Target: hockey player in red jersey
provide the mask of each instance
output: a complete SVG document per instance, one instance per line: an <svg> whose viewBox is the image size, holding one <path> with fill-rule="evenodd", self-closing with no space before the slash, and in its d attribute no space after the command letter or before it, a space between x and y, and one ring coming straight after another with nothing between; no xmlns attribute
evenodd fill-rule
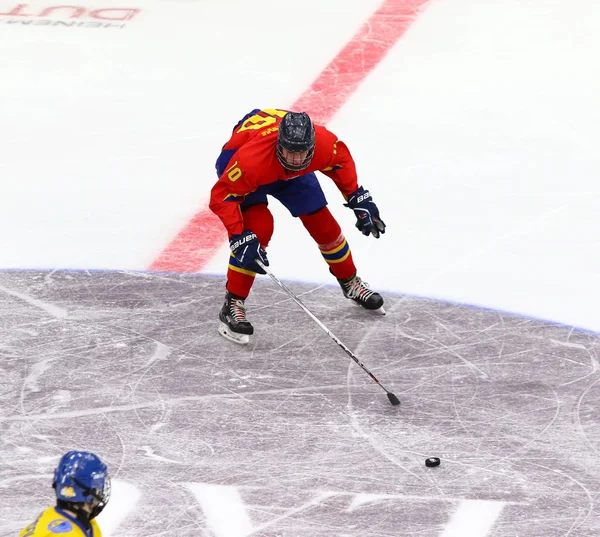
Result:
<svg viewBox="0 0 600 537"><path fill-rule="evenodd" d="M221 335L237 343L247 343L254 329L246 317L245 302L257 273L265 273L254 260L259 259L268 267L266 250L273 232L273 217L268 207L267 195L275 197L301 222L317 244L332 274L337 278L345 296L369 310L378 310L383 313L383 298L368 287L357 274L350 249L339 225L327 207L327 202L314 172L319 171L333 180L357 218L356 227L364 234L379 238L385 231L385 226L368 191L358 184L355 164L347 146L323 126L314 125L307 114L275 109L260 110L256 109L245 116L234 128L231 138L224 146L216 164L218 179L211 192L210 208L220 218L228 232L231 252L228 269L225 300L219 315Z"/></svg>

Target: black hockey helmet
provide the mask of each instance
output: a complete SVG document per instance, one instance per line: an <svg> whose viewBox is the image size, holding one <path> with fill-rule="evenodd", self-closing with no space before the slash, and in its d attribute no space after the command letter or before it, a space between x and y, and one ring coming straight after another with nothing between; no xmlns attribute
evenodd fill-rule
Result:
<svg viewBox="0 0 600 537"><path fill-rule="evenodd" d="M288 112L281 121L278 130L277 156L281 164L287 169L293 171L299 171L308 167L314 155L315 145L315 133L313 123L307 113ZM306 153L306 156L299 162L292 162L285 158L283 150L293 153Z"/></svg>

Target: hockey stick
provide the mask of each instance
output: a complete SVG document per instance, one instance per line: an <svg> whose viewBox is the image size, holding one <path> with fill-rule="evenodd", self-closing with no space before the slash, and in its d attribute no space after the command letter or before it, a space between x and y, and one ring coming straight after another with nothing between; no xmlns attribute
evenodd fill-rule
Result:
<svg viewBox="0 0 600 537"><path fill-rule="evenodd" d="M363 365L350 349L345 345L309 310L295 294L272 273L269 268L262 263L258 258L255 261L257 265L265 271L268 276L292 298L311 318L318 325L344 350L348 356L370 376L372 380L380 386L386 393L388 398L392 405L400 405L400 400L390 391L371 373L367 367Z"/></svg>

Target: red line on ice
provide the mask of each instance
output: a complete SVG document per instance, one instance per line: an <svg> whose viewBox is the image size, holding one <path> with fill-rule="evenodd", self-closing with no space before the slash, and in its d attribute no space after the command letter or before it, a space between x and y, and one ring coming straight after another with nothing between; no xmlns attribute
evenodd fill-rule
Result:
<svg viewBox="0 0 600 537"><path fill-rule="evenodd" d="M311 85L289 109L296 110L303 110L309 113L316 123L326 124L352 95L367 76L379 63L402 36L417 17L420 9L428 0L384 0L382 4L361 27L351 40L329 64ZM183 272L201 272L227 238L225 230L220 221L207 206L199 210L148 268L154 271Z"/></svg>

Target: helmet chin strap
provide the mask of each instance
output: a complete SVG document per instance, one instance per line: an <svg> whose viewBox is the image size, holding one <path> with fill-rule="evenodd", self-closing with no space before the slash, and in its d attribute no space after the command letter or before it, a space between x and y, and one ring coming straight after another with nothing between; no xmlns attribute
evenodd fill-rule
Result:
<svg viewBox="0 0 600 537"><path fill-rule="evenodd" d="M93 519L100 514L106 505L106 498L102 495L98 494L95 489L90 489L86 487L80 482L73 478L74 482L83 489L87 489L88 493L96 499L98 503L92 507L91 511L87 515L89 520Z"/></svg>
<svg viewBox="0 0 600 537"><path fill-rule="evenodd" d="M57 499L57 505L60 509L74 513L78 521L87 529L91 528L91 519L95 517L82 506L86 504L75 502L70 502L63 500Z"/></svg>
<svg viewBox="0 0 600 537"><path fill-rule="evenodd" d="M277 156L280 163L286 170L294 172L298 172L304 170L309 167L314 155L314 149L309 152L306 157L302 163L297 165L291 164L284 158L280 148L277 148Z"/></svg>
<svg viewBox="0 0 600 537"><path fill-rule="evenodd" d="M284 168L288 171L293 172L299 172L306 169L310 163L309 161L309 163L300 165L294 165L284 164L282 163Z"/></svg>
<svg viewBox="0 0 600 537"><path fill-rule="evenodd" d="M101 496L94 490L87 487L73 478L73 481L80 487L87 490L98 502L95 506L91 507L90 511L86 510L83 506L92 503L90 502L70 502L65 500L57 499L57 506L60 508L74 513L79 521L88 529L91 528L90 521L101 513L107 502L107 498ZM52 483L52 487L56 489L56 483Z"/></svg>

